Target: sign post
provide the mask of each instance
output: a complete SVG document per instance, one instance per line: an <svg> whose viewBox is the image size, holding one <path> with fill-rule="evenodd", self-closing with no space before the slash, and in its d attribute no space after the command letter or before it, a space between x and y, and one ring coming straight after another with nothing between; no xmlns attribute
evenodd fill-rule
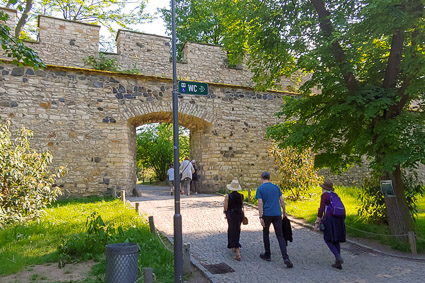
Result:
<svg viewBox="0 0 425 283"><path fill-rule="evenodd" d="M175 7L176 5L175 0L171 0L172 20L172 50L173 72L173 89L172 93L173 119L173 141L174 163L174 173L175 187L174 194L175 212L173 220L174 226L174 282L176 283L183 282L183 253L182 230L182 217L180 213L180 192L179 155L179 141L178 104L177 78L176 61L176 34L175 11Z"/></svg>
<svg viewBox="0 0 425 283"><path fill-rule="evenodd" d="M179 93L182 94L202 95L208 95L208 85L207 83L203 83L190 81L179 81L178 85L179 89Z"/></svg>

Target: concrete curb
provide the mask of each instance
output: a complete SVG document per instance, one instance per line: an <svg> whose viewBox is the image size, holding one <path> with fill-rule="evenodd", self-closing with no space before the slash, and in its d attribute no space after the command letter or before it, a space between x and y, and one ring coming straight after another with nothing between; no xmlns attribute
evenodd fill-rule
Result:
<svg viewBox="0 0 425 283"><path fill-rule="evenodd" d="M369 252L391 257L407 260L419 262L425 262L425 258L421 258L410 256L399 255L393 254L387 252L381 251L351 239L347 239L346 241L351 244ZM303 222L299 220L299 219L289 215L290 220L298 225L302 226L311 230L313 230L314 226L308 223ZM256 205L244 201L244 204L258 210L258 208ZM218 193L215 194L224 196L224 194Z"/></svg>

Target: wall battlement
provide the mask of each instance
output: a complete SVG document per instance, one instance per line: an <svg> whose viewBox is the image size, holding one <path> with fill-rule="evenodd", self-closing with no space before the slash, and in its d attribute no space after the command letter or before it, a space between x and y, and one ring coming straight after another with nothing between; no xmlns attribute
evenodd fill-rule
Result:
<svg viewBox="0 0 425 283"><path fill-rule="evenodd" d="M100 26L77 22L40 15L38 23L39 29L38 42L26 42L26 45L35 50L46 64L71 67L78 67L91 68L85 64L83 60L91 55L97 56L99 48L99 34ZM130 31L120 30L116 38L117 48L117 54L107 54L107 58L116 58L122 71L138 69L141 74L164 77L172 77L172 64L170 60L170 38L166 37ZM251 80L252 74L247 67L242 65L240 69L228 68L226 52L217 46L187 42L182 50L183 56L183 62L179 62L177 66L178 77L182 79L238 85L249 87L253 85ZM16 23L16 11L4 8L0 8L4 12L10 16L6 24L13 30ZM282 80L283 90L291 90L296 83L290 79ZM6 58L3 54L1 57Z"/></svg>

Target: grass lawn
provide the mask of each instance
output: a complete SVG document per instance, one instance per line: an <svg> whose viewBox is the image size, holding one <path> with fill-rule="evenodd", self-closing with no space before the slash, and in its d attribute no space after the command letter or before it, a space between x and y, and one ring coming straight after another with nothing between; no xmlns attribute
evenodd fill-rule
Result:
<svg viewBox="0 0 425 283"><path fill-rule="evenodd" d="M409 251L409 245L396 239L390 235L390 231L388 226L380 224L368 223L357 214L357 207L361 204L357 198L359 193L359 188L351 187L336 187L335 191L341 198L345 206L347 215L346 220L347 232L348 236L374 239L378 240L382 243L403 251ZM310 188L309 193L309 197L301 201L290 201L284 195L287 213L298 218L304 219L313 224L316 219L318 210L320 203L320 198L322 191L320 187L316 188ZM417 248L418 252L425 252L425 197L421 197L417 203L418 213L415 224L415 232L417 236ZM255 197L255 190L251 190L251 195L252 203L257 204ZM242 193L247 201L248 191L242 191ZM370 233L382 234L386 236L375 235ZM367 232L357 231L360 230Z"/></svg>
<svg viewBox="0 0 425 283"><path fill-rule="evenodd" d="M122 231L117 233L107 242L136 242L140 245L139 260L139 271L144 267L152 267L155 274L160 282L173 282L173 253L166 248L158 237L151 234L149 230L149 224L143 222L133 209L123 205L120 200L111 198L107 199L93 197L89 198L63 201L56 202L46 210L47 214L40 219L39 223L33 221L23 225L15 225L0 231L0 257L2 261L0 268L0 276L18 272L28 265L33 265L59 261L60 255L58 247L70 239L83 239L87 234L86 220L95 211L100 215L105 223L116 228L121 227ZM84 254L85 245L80 248L82 254L77 255L78 260L84 260L92 257L100 259L100 263L94 268L94 275L102 278L104 271L104 256L102 251L96 256L90 253Z"/></svg>

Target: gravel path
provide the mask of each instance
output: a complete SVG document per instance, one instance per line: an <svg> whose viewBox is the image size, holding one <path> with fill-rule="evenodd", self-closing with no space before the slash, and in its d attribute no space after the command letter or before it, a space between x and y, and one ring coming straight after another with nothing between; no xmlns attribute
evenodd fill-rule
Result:
<svg viewBox="0 0 425 283"><path fill-rule="evenodd" d="M241 239L241 250L242 260L239 262L233 259L231 250L227 249L227 223L223 215L223 196L203 194L201 195L181 196L181 209L183 228L183 242L191 244L191 256L203 265L225 263L235 271L223 274L213 274L213 281L220 282L355 282L425 282L425 263L395 258L362 251L347 243L342 245L342 256L345 262L342 270L333 269L331 265L334 260L333 256L326 246L321 235L292 222L294 243L289 243L288 253L295 267L290 270L284 266L273 229L270 234L272 255L272 262L266 262L259 258L259 254L263 251L262 228L258 220L258 211L251 207L245 207L245 213L249 220L249 225L242 226ZM127 198L132 202L141 202L142 213L154 217L156 227L169 237L173 237L174 200L167 187L157 187L139 186L143 196L139 198Z"/></svg>

